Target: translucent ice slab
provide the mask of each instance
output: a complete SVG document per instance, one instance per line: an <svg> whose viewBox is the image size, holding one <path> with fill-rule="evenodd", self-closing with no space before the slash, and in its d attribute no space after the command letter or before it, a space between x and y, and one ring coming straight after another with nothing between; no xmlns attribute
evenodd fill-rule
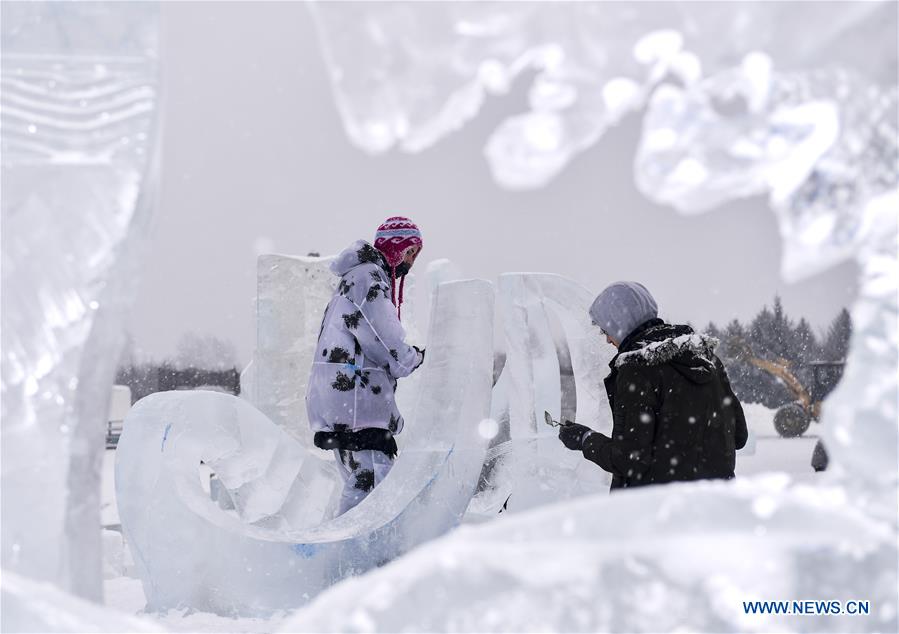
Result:
<svg viewBox="0 0 899 634"><path fill-rule="evenodd" d="M312 448L312 433L309 429L304 398L307 382L323 314L339 279L328 269L334 257L302 257L270 254L257 258L257 343L250 373L252 401L261 412L308 448Z"/></svg>
<svg viewBox="0 0 899 634"><path fill-rule="evenodd" d="M339 281L329 268L334 256L319 257L268 254L259 256L257 263L257 346L252 361L241 377L241 394L275 423L283 428L306 448L313 448L312 435L308 423L304 396L324 311ZM420 344L413 293L415 277L409 274L405 290L407 298L403 305L403 321L408 341ZM401 383L397 396L401 411L408 411L413 403L409 396L417 393L418 376L413 375Z"/></svg>
<svg viewBox="0 0 899 634"><path fill-rule="evenodd" d="M494 390L494 418L500 422L508 419L509 439L499 436L490 451L491 462L485 471L486 483L471 507L474 512L486 514L495 513L504 506L510 512L573 496L608 491L610 476L579 453L567 450L557 438L557 429L544 424L544 411L549 411L557 421L560 417L561 401L560 369L557 345L552 336L551 320L557 321L569 351L575 381L577 422L605 433L611 433L611 416L602 380L614 350L602 341L598 330L591 326L587 310L594 297L589 291L562 276L536 273L510 273L501 276L499 286L506 342L506 364Z"/></svg>
<svg viewBox="0 0 899 634"><path fill-rule="evenodd" d="M489 414L493 358L493 289L489 283L473 280L441 284L435 296L426 365L421 369L420 390L398 461L388 476L360 505L334 520L323 521L303 499L317 483L304 472L309 455L295 440L245 400L214 392L171 392L151 395L132 408L119 444L116 467L117 498L122 525L146 593L149 610L186 607L223 614L253 615L297 606L341 578L366 570L448 530L459 521L471 498L484 457L486 443L477 426ZM201 460L215 471L234 502L235 510L227 511L211 500L198 475Z"/></svg>
<svg viewBox="0 0 899 634"><path fill-rule="evenodd" d="M146 3L4 3L2 9L2 124L2 341L2 567L7 571L57 584L61 588L94 600L101 600L100 471L109 401L117 359L124 340L121 325L135 289L136 258L145 237L156 173L154 157L158 127L158 6Z"/></svg>

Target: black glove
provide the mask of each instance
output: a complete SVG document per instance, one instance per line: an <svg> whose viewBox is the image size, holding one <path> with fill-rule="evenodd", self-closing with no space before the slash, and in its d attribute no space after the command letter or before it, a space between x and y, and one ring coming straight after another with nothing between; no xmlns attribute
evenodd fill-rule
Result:
<svg viewBox="0 0 899 634"><path fill-rule="evenodd" d="M560 426L559 434L559 438L566 447L571 450L581 450L584 438L588 432L592 431L589 427L575 423L568 423Z"/></svg>
<svg viewBox="0 0 899 634"><path fill-rule="evenodd" d="M425 357L425 350L426 349L422 348L421 349L416 346L412 347L419 353L420 353L421 358L419 362L415 367L415 369L416 369L422 365L424 361Z"/></svg>

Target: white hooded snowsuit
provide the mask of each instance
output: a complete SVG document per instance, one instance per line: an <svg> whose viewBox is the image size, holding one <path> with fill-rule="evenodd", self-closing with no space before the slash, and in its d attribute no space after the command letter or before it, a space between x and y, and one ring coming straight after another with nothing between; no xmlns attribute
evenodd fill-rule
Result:
<svg viewBox="0 0 899 634"><path fill-rule="evenodd" d="M368 428L382 428L398 434L403 428L403 421L395 402L396 379L407 376L423 362L421 353L404 342L405 334L391 298L391 281L386 262L380 252L364 240L359 240L341 253L331 266L332 272L341 277L339 285L325 311L307 390L307 414L313 431L351 431Z"/></svg>

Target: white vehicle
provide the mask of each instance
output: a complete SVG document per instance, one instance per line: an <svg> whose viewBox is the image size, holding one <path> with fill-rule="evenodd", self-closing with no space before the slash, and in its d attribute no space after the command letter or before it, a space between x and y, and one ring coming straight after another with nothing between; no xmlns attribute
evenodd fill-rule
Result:
<svg viewBox="0 0 899 634"><path fill-rule="evenodd" d="M111 448L116 446L122 431L124 419L131 407L131 392L130 387L122 385L114 385L112 390L107 421L107 433L106 440L107 448Z"/></svg>

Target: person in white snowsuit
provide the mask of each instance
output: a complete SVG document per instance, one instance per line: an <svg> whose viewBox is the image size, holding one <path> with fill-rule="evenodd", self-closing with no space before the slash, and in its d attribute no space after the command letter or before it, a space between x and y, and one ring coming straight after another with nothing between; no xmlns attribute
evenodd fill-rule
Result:
<svg viewBox="0 0 899 634"><path fill-rule="evenodd" d="M393 465L398 450L393 435L402 432L404 422L395 402L397 379L408 376L424 362L424 351L407 344L399 316L404 279L422 248L421 232L407 217L391 217L379 227L373 245L363 240L357 241L341 253L331 266L332 272L342 278L324 313L306 396L308 418L319 448L334 451L344 486L337 515L357 506L387 474ZM396 292L397 280L399 284L399 299Z"/></svg>

